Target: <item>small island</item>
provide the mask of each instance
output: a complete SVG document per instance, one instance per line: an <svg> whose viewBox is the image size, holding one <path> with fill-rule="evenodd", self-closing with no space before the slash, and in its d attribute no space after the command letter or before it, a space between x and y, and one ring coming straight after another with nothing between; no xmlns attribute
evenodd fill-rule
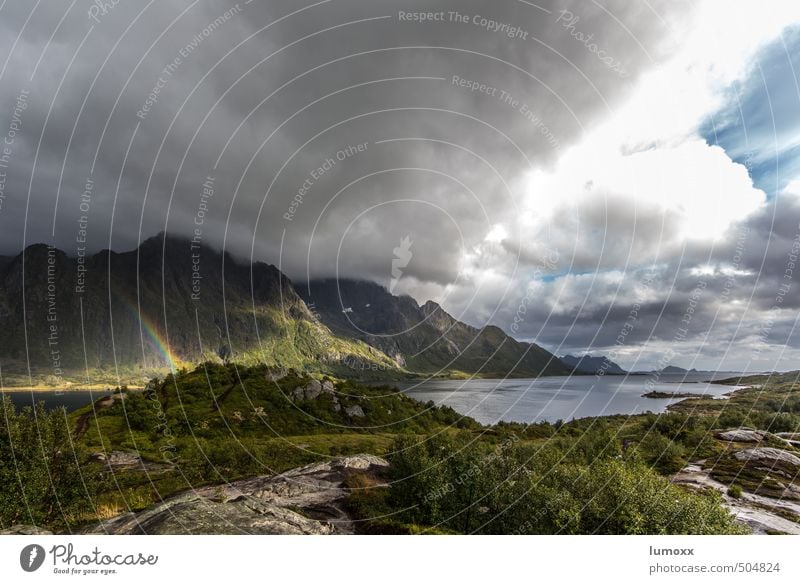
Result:
<svg viewBox="0 0 800 584"><path fill-rule="evenodd" d="M701 398L706 397L706 395L688 392L668 392L655 390L642 394L642 397L648 398L659 399L686 398Z"/></svg>

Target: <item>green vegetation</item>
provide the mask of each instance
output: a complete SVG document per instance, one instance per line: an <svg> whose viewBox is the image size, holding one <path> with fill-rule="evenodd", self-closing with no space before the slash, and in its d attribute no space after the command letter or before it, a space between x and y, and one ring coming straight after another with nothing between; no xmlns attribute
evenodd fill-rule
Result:
<svg viewBox="0 0 800 584"><path fill-rule="evenodd" d="M27 523L37 525L66 526L79 515L92 511L91 505L98 492L104 487L98 469L86 464L86 450L73 443L65 410L59 409L47 412L40 401L35 408L27 407L18 412L7 397L0 395L0 529L19 523Z"/></svg>
<svg viewBox="0 0 800 584"><path fill-rule="evenodd" d="M398 440L392 460L393 482L386 502L403 519L414 524L424 523L464 533L510 534L590 534L745 533L744 529L734 524L733 519L720 505L720 497L714 494L700 495L687 493L656 474L633 455L621 458L614 448L601 450L591 462L586 461L587 452L565 450L559 445L546 444L539 447L505 445L489 450L464 435L418 441L406 438Z"/></svg>
<svg viewBox="0 0 800 584"><path fill-rule="evenodd" d="M718 429L745 426L773 431L799 431L800 407L792 378L771 379L760 389L738 391L730 400L686 399L663 415L612 416L539 424L500 423L487 428L449 408L420 403L388 387L372 387L307 373L210 362L149 383L144 391L126 391L67 415L61 409L46 413L41 406L18 412L5 400L0 425L0 526L29 522L65 531L130 510L140 510L187 488L278 472L334 456L367 453L389 458L390 488L376 488L354 475L347 504L362 533L743 533L723 506L719 493L690 491L670 483L667 478L693 461L704 459L713 477L728 487L728 494L737 499L745 491L779 497L786 485L732 456L747 444L733 444L717 438ZM100 453L134 454L133 463L114 462L112 474ZM764 443L797 452L784 441L769 435Z"/></svg>

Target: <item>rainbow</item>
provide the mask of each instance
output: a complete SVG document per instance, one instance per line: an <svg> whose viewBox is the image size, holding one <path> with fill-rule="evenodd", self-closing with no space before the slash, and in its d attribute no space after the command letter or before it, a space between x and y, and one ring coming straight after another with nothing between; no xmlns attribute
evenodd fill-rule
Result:
<svg viewBox="0 0 800 584"><path fill-rule="evenodd" d="M165 362L173 373L177 371L182 360L171 351L166 335L161 333L155 321L149 318L141 312L136 304L127 301L123 301L123 305L139 323L140 334L142 339L142 349L143 359L146 364L147 358L144 347L149 346L155 349L161 362Z"/></svg>

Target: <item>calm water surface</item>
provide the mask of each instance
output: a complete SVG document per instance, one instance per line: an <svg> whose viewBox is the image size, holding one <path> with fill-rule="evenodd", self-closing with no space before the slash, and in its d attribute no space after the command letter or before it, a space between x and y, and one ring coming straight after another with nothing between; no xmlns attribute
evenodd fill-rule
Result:
<svg viewBox="0 0 800 584"><path fill-rule="evenodd" d="M721 372L720 373L678 374L594 377L596 376L549 377L530 379L489 380L485 379L465 380L432 380L420 382L396 382L391 384L415 399L426 402L430 400L439 405L446 405L485 424L491 424L501 421L531 422L565 420L585 417L618 414L637 414L649 411L656 413L664 412L669 404L679 402L682 398L659 399L645 398L641 395L652 390L666 392L687 392L719 397L737 388L733 386L710 384L707 380L734 377L737 373Z"/></svg>
<svg viewBox="0 0 800 584"><path fill-rule="evenodd" d="M67 391L39 391L35 392L27 391L19 391L5 392L2 394L10 397L12 401L18 409L26 406L30 406L36 401L43 401L47 410L64 406L68 412L76 410L111 393L106 391L72 390Z"/></svg>
<svg viewBox="0 0 800 584"><path fill-rule="evenodd" d="M618 414L636 414L648 411L656 413L664 412L669 404L677 402L680 398L661 399L643 398L642 394L651 390L667 392L688 392L718 397L733 391L736 387L706 383L712 379L724 379L738 374L730 372L682 375L664 374L660 376L608 376L598 378L594 376L552 377L529 379L489 380L485 379L465 380L434 380L418 382L388 382L408 395L423 402L432 401L438 405L448 405L460 413L470 416L483 423L490 424L501 421L531 422L565 420L584 417ZM68 411L74 411L110 393L105 391L72 390L59 392L36 392L24 391L6 392L18 408L32 404L34 400L43 400L47 409L64 406Z"/></svg>

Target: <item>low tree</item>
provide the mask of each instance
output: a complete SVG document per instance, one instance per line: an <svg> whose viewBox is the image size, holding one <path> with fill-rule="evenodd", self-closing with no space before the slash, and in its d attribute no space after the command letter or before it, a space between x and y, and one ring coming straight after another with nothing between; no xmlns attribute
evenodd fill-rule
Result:
<svg viewBox="0 0 800 584"><path fill-rule="evenodd" d="M18 412L10 399L4 396L0 400L0 527L6 527L21 523L52 527L65 527L82 512L91 510L101 482L100 470L86 463L86 453L76 446L63 408L47 411L41 401Z"/></svg>

